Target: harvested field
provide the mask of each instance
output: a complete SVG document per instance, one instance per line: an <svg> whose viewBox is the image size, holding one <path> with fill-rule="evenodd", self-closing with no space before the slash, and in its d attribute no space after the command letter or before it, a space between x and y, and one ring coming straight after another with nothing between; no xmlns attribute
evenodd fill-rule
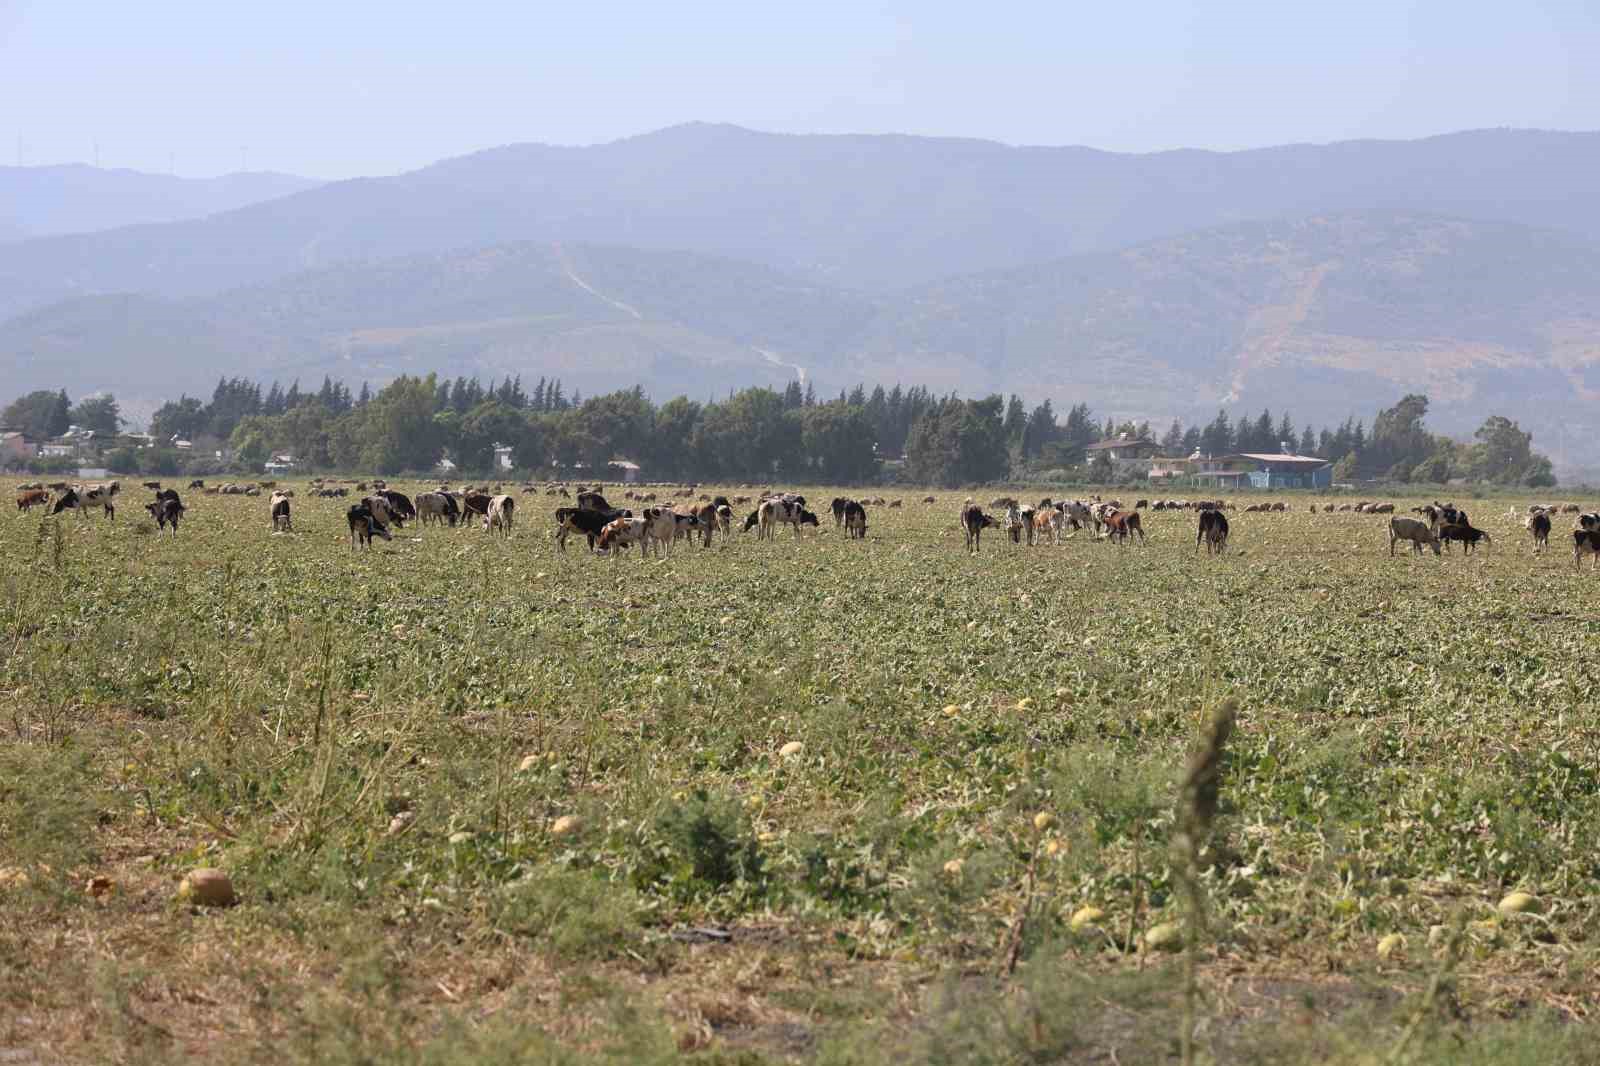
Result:
<svg viewBox="0 0 1600 1066"><path fill-rule="evenodd" d="M693 1052L708 1063L1151 1062L1178 1055L1185 953L1156 950L1145 933L1171 921L1195 948L1199 1055L1226 1062L1594 1062L1600 892L1600 572L1574 568L1565 516L1539 556L1508 499L1467 503L1490 548L1389 557L1386 514L1232 511L1227 554L1196 553L1193 511L1144 512L1148 544L1121 546L1079 532L1058 545L1017 546L992 529L970 556L956 523L964 493L870 509L864 541L835 529L821 488L805 490L822 527L760 543L753 532L648 560L591 556L579 536L557 553L550 516L561 499L521 495L511 536L411 523L368 551L350 550L344 500L295 497L293 533L273 534L266 498L190 494L178 535L159 534L126 488L115 519L4 511L0 539L0 1062L662 1061ZM1211 714L1232 699L1238 724L1222 755L1217 813L1197 863L1203 930L1172 860L1184 763ZM226 871L238 903L205 908L174 898L182 876L198 866Z"/></svg>

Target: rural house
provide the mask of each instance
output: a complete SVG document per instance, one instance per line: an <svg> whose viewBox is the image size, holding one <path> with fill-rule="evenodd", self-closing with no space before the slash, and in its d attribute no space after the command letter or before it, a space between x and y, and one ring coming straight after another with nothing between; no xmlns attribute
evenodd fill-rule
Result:
<svg viewBox="0 0 1600 1066"><path fill-rule="evenodd" d="M1332 463L1321 457L1294 455L1288 445L1283 443L1281 453L1242 453L1212 458L1198 457L1191 460L1196 482L1203 485L1214 485L1219 489L1271 489L1302 488L1325 489L1331 487Z"/></svg>
<svg viewBox="0 0 1600 1066"><path fill-rule="evenodd" d="M1144 438L1138 438L1123 432L1117 438L1102 440L1085 446L1086 459L1091 462L1101 454L1105 454L1108 459L1114 463L1122 463L1147 460L1156 456L1160 450L1157 442Z"/></svg>
<svg viewBox="0 0 1600 1066"><path fill-rule="evenodd" d="M38 449L36 444L19 431L7 430L0 430L0 466L19 465L26 463L35 457Z"/></svg>

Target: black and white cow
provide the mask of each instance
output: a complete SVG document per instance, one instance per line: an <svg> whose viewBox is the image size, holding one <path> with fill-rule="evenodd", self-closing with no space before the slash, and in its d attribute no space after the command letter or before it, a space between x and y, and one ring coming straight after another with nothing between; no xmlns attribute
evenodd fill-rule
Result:
<svg viewBox="0 0 1600 1066"><path fill-rule="evenodd" d="M146 509L157 523L159 529L168 529L172 535L176 534L179 521L185 510L177 492L171 489L157 491L153 502L146 505Z"/></svg>
<svg viewBox="0 0 1600 1066"><path fill-rule="evenodd" d="M798 538L804 525L818 526L817 516L805 509L802 496L767 499L758 510L759 520L758 539L772 539L779 525L790 525Z"/></svg>
<svg viewBox="0 0 1600 1066"><path fill-rule="evenodd" d="M1594 566L1600 569L1600 529L1575 529L1573 533L1574 541L1574 556L1575 566L1581 567L1582 558L1586 555L1592 556L1594 560Z"/></svg>
<svg viewBox="0 0 1600 1066"><path fill-rule="evenodd" d="M347 513L352 550L359 544L370 549L372 538L376 536L386 541L393 540L386 524L377 517L367 501L363 500L350 508Z"/></svg>
<svg viewBox="0 0 1600 1066"><path fill-rule="evenodd" d="M60 514L63 510L72 509L78 511L80 517L87 518L87 509L97 505L101 506L108 519L115 519L115 508L113 500L120 490L119 482L113 481L103 485L98 484L90 486L75 485L67 489L57 499L50 514Z"/></svg>

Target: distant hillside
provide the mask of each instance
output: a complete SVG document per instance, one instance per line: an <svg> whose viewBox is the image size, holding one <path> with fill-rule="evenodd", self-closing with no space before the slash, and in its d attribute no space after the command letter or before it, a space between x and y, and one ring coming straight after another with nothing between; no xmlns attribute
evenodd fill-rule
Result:
<svg viewBox="0 0 1600 1066"><path fill-rule="evenodd" d="M162 223L199 218L314 188L323 183L312 179L271 172L235 173L207 179L194 179L122 169L102 169L80 164L26 167L0 167L0 240L82 233L141 224Z"/></svg>
<svg viewBox="0 0 1600 1066"><path fill-rule="evenodd" d="M1468 431L1491 411L1517 417L1554 451L1563 425L1575 441L1600 429L1600 246L1568 236L1515 225L1370 212L1221 227L1107 253L949 280L895 294L871 296L794 279L764 266L702 255L583 245L521 244L326 269L182 303L127 295L78 298L0 324L0 376L16 390L64 385L74 393L106 387L131 398L208 390L221 373L317 382L325 372L353 383L430 370L487 377L555 375L587 393L640 383L657 396L718 394L733 386L793 381L799 366L826 391L863 381L920 383L973 396L994 390L1067 404L1087 399L1102 416L1209 419L1219 406L1255 414L1265 405L1322 423L1386 405L1408 390L1429 393L1437 428Z"/></svg>
<svg viewBox="0 0 1600 1066"><path fill-rule="evenodd" d="M1471 429L1491 410L1520 418L1545 440L1559 422L1600 432L1600 244L1517 225L1378 212L1315 217L1292 222L1242 223L1146 244L1123 252L1071 258L1023 269L954 279L913 290L877 318L850 358L868 380L916 377L973 395L994 388L1036 396L1091 399L1103 413L1126 417L1211 417L1219 406L1256 413L1265 405L1324 420L1373 409L1405 391L1425 391L1434 399L1434 422L1442 428Z"/></svg>
<svg viewBox="0 0 1600 1066"><path fill-rule="evenodd" d="M339 182L204 219L0 246L0 317L75 295L127 291L185 299L343 262L463 249L520 240L580 242L690 251L745 260L838 287L885 291L962 274L1050 261L1241 221L1370 209L1420 211L1528 224L1600 239L1600 134L1489 130L1410 141L1300 145L1231 153L1188 151L1127 155L1077 148L1011 147L984 141L888 136L790 136L695 123L590 148L509 145L393 177Z"/></svg>
<svg viewBox="0 0 1600 1066"><path fill-rule="evenodd" d="M63 384L75 393L102 388L145 399L210 388L220 374L383 381L402 373L557 376L588 393L642 383L654 391L709 395L735 384L784 384L815 359L829 358L860 333L877 309L863 297L790 279L765 267L686 253L524 243L448 255L418 256L309 272L211 297L180 302L127 294L75 298L0 323L0 374L18 390L46 382Z"/></svg>

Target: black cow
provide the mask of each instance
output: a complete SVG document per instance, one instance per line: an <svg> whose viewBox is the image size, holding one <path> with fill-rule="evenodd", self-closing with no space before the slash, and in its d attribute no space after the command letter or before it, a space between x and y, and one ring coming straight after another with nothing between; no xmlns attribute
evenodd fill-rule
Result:
<svg viewBox="0 0 1600 1066"><path fill-rule="evenodd" d="M461 528L465 529L471 521L474 515L486 519L492 498L490 495L482 493L466 493L458 499L462 509L461 520Z"/></svg>
<svg viewBox="0 0 1600 1066"><path fill-rule="evenodd" d="M1462 522L1454 524L1441 525L1438 535L1442 543L1446 545L1453 541L1461 541L1464 553L1472 553L1480 540L1488 544L1492 543L1492 539L1488 533Z"/></svg>
<svg viewBox="0 0 1600 1066"><path fill-rule="evenodd" d="M985 513L975 504L968 503L961 512L960 522L965 534L967 549L971 552L976 553L981 548L981 534L984 528L997 528L1000 523L993 517Z"/></svg>
<svg viewBox="0 0 1600 1066"><path fill-rule="evenodd" d="M415 507L411 499L397 491L384 489L377 492L389 505L391 512L395 518L395 526L400 529L403 524L402 520L414 519L418 516Z"/></svg>
<svg viewBox="0 0 1600 1066"><path fill-rule="evenodd" d="M867 522L865 510L859 502L853 500L849 500L844 503L842 510L842 522L849 537L857 539L864 539L867 531Z"/></svg>
<svg viewBox="0 0 1600 1066"><path fill-rule="evenodd" d="M836 528L842 526L844 522L847 506L854 502L842 497L834 497L831 502L831 509L835 522Z"/></svg>
<svg viewBox="0 0 1600 1066"><path fill-rule="evenodd" d="M615 510L601 493L593 491L579 492L576 499L578 508L604 512L610 512Z"/></svg>
<svg viewBox="0 0 1600 1066"><path fill-rule="evenodd" d="M1533 537L1536 550L1547 549L1552 526L1549 515L1541 511L1531 516L1528 523L1528 527Z"/></svg>
<svg viewBox="0 0 1600 1066"><path fill-rule="evenodd" d="M1202 540L1206 543L1208 554L1224 552L1229 532L1229 525L1225 516L1219 511L1211 509L1202 510L1199 516L1196 546L1196 553Z"/></svg>

